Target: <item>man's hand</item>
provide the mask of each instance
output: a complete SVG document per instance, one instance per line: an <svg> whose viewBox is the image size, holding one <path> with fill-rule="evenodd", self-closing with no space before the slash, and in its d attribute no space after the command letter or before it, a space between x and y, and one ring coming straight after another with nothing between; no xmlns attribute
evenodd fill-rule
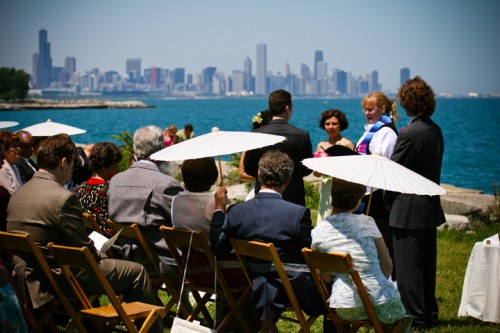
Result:
<svg viewBox="0 0 500 333"><path fill-rule="evenodd" d="M215 192L214 196L215 200L215 206L216 210L220 209L221 210L226 211L226 206L228 202L227 195L227 190L225 187L221 187Z"/></svg>

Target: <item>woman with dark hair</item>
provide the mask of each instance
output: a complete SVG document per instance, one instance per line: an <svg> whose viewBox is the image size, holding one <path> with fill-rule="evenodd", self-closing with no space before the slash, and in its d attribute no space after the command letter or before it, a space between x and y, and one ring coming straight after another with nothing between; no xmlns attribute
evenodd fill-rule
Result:
<svg viewBox="0 0 500 333"><path fill-rule="evenodd" d="M353 150L354 146L352 142L341 135L342 131L348 128L348 121L344 112L336 109L330 109L323 112L319 121L319 127L325 130L325 131L328 136L328 140L318 143L314 157L334 156L334 151L338 146L342 146L349 150ZM323 221L326 217L330 215L331 209L331 197L330 193L331 189L331 177L323 175L317 172L312 173L318 177L322 177L320 196L317 219L317 223Z"/></svg>
<svg viewBox="0 0 500 333"><path fill-rule="evenodd" d="M435 293L436 285L436 269L437 251L436 228L445 222L445 218L441 205L439 196L424 196L386 192L385 199L386 204L391 207L389 223L393 230L394 236L394 243L395 267L398 274L398 288L401 293L401 297L407 311L414 318L413 326L419 329L426 329L436 325L438 318L438 306ZM410 123L399 135L391 159L396 162L438 184L440 179L444 145L443 135L440 128L431 118L436 106L435 96L433 90L424 80L418 76L407 81L401 86L398 95L401 105L411 119Z"/></svg>
<svg viewBox="0 0 500 333"><path fill-rule="evenodd" d="M311 233L312 239L311 248L324 253L333 252L348 253L350 254L371 299L378 317L383 324L391 324L406 316L406 312L397 289L393 283L388 279L392 271L392 262L383 238L372 217L361 214L353 214L359 205L366 190L366 186L349 182L332 177L332 214L314 228ZM332 293L330 299L330 307L335 308L338 315L342 318L350 320L363 320L367 318L364 307L355 290L355 286L349 274L340 274L333 277Z"/></svg>
<svg viewBox="0 0 500 333"><path fill-rule="evenodd" d="M209 191L218 179L218 171L214 159L210 157L205 158L186 160L182 163L181 172L186 190L178 193L173 199L172 204L172 221L173 227L181 229L197 230L205 232L208 236L210 228L210 223L215 207L214 195Z"/></svg>
<svg viewBox="0 0 500 333"><path fill-rule="evenodd" d="M251 200L255 195L254 188L255 190L255 184L256 178L246 173L244 169L244 164L245 152L242 151L239 164L239 177L241 181L251 182L251 187L249 192L245 200ZM260 112L252 118L252 131L260 127L268 124L272 119L272 113L267 109Z"/></svg>
<svg viewBox="0 0 500 333"><path fill-rule="evenodd" d="M3 166L0 170L0 185L7 189L10 194L14 193L16 190L20 188L23 183L18 169L14 162L18 160L21 156L20 140L18 135L10 131L6 130L2 130L0 133L0 139L4 142L5 146L5 157Z"/></svg>
<svg viewBox="0 0 500 333"><path fill-rule="evenodd" d="M110 179L120 171L118 165L122 158L122 154L119 148L116 144L109 142L100 142L93 146L89 159L90 165L92 169L92 177L79 185L77 192L83 211L93 215L105 234L110 237L114 234L108 223L108 202L106 196Z"/></svg>

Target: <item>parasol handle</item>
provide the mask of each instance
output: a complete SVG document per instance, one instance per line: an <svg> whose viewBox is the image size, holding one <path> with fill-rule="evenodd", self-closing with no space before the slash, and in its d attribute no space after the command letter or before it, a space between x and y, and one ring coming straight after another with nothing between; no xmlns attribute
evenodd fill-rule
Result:
<svg viewBox="0 0 500 333"><path fill-rule="evenodd" d="M373 187L371 187L371 188L368 201L366 212L366 215L370 215L369 214L371 203L373 191Z"/></svg>
<svg viewBox="0 0 500 333"><path fill-rule="evenodd" d="M224 185L222 170L220 155L217 156L218 160L219 168L220 177L221 181L220 186L223 187Z"/></svg>

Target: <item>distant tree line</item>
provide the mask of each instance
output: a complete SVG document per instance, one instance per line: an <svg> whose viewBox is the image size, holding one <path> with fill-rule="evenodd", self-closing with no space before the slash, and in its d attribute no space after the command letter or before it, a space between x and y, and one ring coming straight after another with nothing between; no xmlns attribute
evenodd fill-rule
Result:
<svg viewBox="0 0 500 333"><path fill-rule="evenodd" d="M25 99L29 90L29 85L30 75L23 70L17 70L14 68L0 67L0 100L11 101L17 100L21 100Z"/></svg>

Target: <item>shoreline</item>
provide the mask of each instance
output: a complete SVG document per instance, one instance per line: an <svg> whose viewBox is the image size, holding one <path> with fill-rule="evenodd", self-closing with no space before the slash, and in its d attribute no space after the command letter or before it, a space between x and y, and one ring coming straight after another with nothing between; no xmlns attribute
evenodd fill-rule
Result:
<svg viewBox="0 0 500 333"><path fill-rule="evenodd" d="M0 103L0 110L30 110L53 109L130 109L153 108L156 106L146 104L140 101L119 101L79 99L75 100L64 100L40 99L28 99L24 101L12 103L6 102Z"/></svg>

